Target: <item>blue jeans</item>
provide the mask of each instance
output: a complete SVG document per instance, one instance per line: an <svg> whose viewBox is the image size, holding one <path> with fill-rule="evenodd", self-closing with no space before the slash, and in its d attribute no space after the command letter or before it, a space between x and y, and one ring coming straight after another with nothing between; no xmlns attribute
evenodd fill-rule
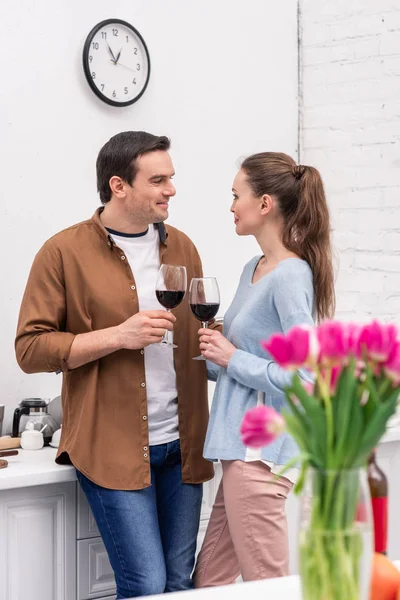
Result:
<svg viewBox="0 0 400 600"><path fill-rule="evenodd" d="M181 456L179 439L169 443L150 446L151 486L142 490L128 491L111 490L98 486L77 470L77 478L87 498L103 540L114 572L117 588L117 600L126 598L191 589L193 585L191 575L194 565L197 537L199 526L202 497L202 484L183 484L181 473Z"/></svg>

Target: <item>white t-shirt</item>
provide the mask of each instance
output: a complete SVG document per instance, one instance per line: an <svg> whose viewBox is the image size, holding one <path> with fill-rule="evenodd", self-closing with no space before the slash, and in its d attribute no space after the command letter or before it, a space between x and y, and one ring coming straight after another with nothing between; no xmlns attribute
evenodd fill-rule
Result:
<svg viewBox="0 0 400 600"><path fill-rule="evenodd" d="M178 413L176 375L172 348L156 343L145 348L144 352L148 413L149 445L168 443L179 438L178 425ZM139 304L139 310L165 310L156 298L155 290L158 273L160 267L159 248L159 235L158 230L154 225L150 225L146 233L140 234L122 234L109 229L108 230L116 245L124 252L132 271L135 281Z"/></svg>

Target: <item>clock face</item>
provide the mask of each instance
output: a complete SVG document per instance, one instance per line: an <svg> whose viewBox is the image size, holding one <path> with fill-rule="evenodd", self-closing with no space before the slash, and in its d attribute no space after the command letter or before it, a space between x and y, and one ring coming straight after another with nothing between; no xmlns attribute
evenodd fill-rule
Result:
<svg viewBox="0 0 400 600"><path fill-rule="evenodd" d="M126 106L134 103L141 97L147 86L150 74L150 58L145 42L137 30L127 22L116 19L111 19L102 22L95 26L89 34L84 45L83 56L83 66L88 83L97 96L106 103L115 106Z"/></svg>

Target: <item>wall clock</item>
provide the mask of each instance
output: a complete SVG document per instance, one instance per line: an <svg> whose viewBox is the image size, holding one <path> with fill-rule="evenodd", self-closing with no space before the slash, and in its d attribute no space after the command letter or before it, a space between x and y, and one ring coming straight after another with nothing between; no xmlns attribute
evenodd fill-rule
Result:
<svg viewBox="0 0 400 600"><path fill-rule="evenodd" d="M90 31L85 42L83 52L83 67L86 78L92 90L98 97L109 105L123 107L134 103L142 96L148 84L150 73L150 59L148 50L143 38L135 28L125 21L117 19L108 19L99 23Z"/></svg>

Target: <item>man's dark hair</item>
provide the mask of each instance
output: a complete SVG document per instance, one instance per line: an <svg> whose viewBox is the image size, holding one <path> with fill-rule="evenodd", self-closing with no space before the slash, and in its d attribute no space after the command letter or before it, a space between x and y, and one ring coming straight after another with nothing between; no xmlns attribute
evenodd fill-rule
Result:
<svg viewBox="0 0 400 600"><path fill-rule="evenodd" d="M140 156L146 153L159 150L164 151L168 151L170 147L170 140L165 136L156 136L146 132L140 131L129 131L122 132L112 137L101 149L98 155L96 163L97 181L97 189L99 193L101 202L104 204L111 200L111 190L109 184L111 177L118 176L126 182L132 185L137 173L136 159Z"/></svg>

